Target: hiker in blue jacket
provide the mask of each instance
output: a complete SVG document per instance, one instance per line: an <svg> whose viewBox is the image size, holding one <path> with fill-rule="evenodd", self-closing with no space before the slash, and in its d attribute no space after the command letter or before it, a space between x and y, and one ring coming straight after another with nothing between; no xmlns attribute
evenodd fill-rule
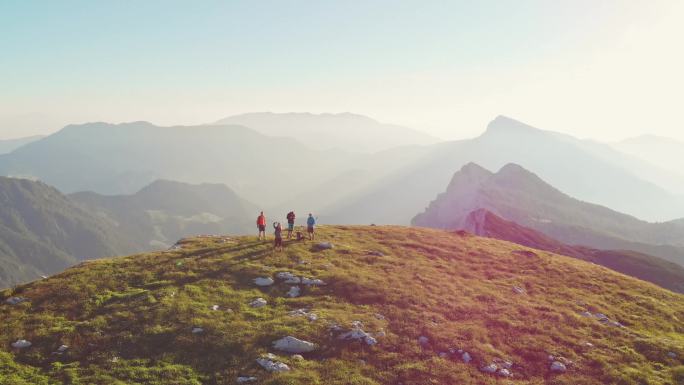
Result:
<svg viewBox="0 0 684 385"><path fill-rule="evenodd" d="M315 219L311 213L310 212L307 221L307 231L309 236L309 240L314 240L315 236L314 232L314 228L316 223Z"/></svg>

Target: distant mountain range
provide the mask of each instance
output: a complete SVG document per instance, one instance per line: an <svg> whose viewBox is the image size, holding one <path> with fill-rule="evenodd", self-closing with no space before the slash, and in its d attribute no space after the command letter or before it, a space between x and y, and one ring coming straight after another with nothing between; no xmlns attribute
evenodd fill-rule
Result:
<svg viewBox="0 0 684 385"><path fill-rule="evenodd" d="M79 206L55 189L40 182L0 177L0 287L5 287L59 271L83 259L118 255L141 250L119 233L112 222L100 218Z"/></svg>
<svg viewBox="0 0 684 385"><path fill-rule="evenodd" d="M179 239L192 235L207 234L245 234L254 230L254 219L259 211L257 207L241 198L226 186L219 184L208 184L192 185L178 182L158 180L132 195L107 196L91 192L82 192L69 195L72 200L88 209L88 211L117 224L118 231L144 249L169 247Z"/></svg>
<svg viewBox="0 0 684 385"><path fill-rule="evenodd" d="M684 266L684 224L681 220L662 223L649 223L598 205L587 203L573 198L550 185L533 173L518 165L508 163L497 174L471 162L454 175L445 192L438 195L423 213L416 215L412 221L413 225L446 229L464 228L471 212L480 209L486 209L503 218L536 230L570 245L580 245L603 249L633 250L661 257Z"/></svg>
<svg viewBox="0 0 684 385"><path fill-rule="evenodd" d="M438 143L438 139L416 130L398 125L380 123L368 117L350 113L329 114L291 113L279 113L261 112L243 114L229 117L220 120L215 124L226 125L240 125L249 127L265 135L277 137L288 137L293 138L312 148L325 150L332 149L339 149L352 152L376 152L406 145L424 145Z"/></svg>
<svg viewBox="0 0 684 385"><path fill-rule="evenodd" d="M257 208L237 195L224 185L210 184L193 185L168 181L156 181L133 195L107 196L89 192L76 193L66 196L42 182L0 177L0 288L31 280L60 271L82 260L167 248L181 238L202 234L243 234L254 230L253 218L257 215Z"/></svg>
<svg viewBox="0 0 684 385"><path fill-rule="evenodd" d="M504 219L485 209L479 209L472 212L466 217L463 229L476 235L499 239L554 253L573 257L595 263L630 276L654 283L660 286L676 292L684 293L684 267L675 263L653 256L626 250L602 250L581 246L573 246L565 244L540 232Z"/></svg>
<svg viewBox="0 0 684 385"><path fill-rule="evenodd" d="M24 145L38 140L43 138L45 136L36 135L38 136L33 136L21 138L4 140L0 140L0 154L4 154L9 153Z"/></svg>
<svg viewBox="0 0 684 385"><path fill-rule="evenodd" d="M658 166L676 173L680 175L684 174L684 142L669 138L652 135L643 135L612 144L614 148L627 154L631 154Z"/></svg>
<svg viewBox="0 0 684 385"><path fill-rule="evenodd" d="M684 216L684 205L681 197L640 176L648 169L654 170L653 174L662 175L663 170L643 162L636 165L637 159L618 152L610 147L535 128L509 118L500 116L490 123L485 133L474 139L441 143L431 146L423 156L399 170L384 176L343 199L325 208L326 216L333 218L332 222L351 223L405 224L431 200L447 184L455 170L470 162L474 162L491 169L497 169L508 163L516 163L536 173L563 191L582 200L608 206L616 210L649 220L665 220Z"/></svg>

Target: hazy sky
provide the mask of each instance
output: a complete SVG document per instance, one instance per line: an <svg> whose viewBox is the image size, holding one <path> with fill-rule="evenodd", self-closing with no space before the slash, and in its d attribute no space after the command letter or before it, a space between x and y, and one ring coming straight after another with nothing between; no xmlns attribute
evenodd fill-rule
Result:
<svg viewBox="0 0 684 385"><path fill-rule="evenodd" d="M48 1L0 1L0 139L49 132L71 122L148 120L158 124L192 124L213 121L232 114L255 111L356 112L385 122L409 125L445 139L477 135L494 116L504 114L543 128L566 132L577 136L611 140L646 133L684 138L684 114L681 110L684 73L684 2L648 0L486 1L317 0L173 1Z"/></svg>

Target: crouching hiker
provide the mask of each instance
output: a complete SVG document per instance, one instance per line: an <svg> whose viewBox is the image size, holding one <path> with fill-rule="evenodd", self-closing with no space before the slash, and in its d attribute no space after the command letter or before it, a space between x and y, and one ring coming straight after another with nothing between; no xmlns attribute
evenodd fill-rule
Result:
<svg viewBox="0 0 684 385"><path fill-rule="evenodd" d="M280 222L274 222L273 225L275 231L274 232L275 238L274 245L274 249L277 251L282 251L283 249L282 228Z"/></svg>
<svg viewBox="0 0 684 385"><path fill-rule="evenodd" d="M310 212L309 215L307 219L307 231L309 236L309 240L314 240L315 236L315 230L316 220Z"/></svg>

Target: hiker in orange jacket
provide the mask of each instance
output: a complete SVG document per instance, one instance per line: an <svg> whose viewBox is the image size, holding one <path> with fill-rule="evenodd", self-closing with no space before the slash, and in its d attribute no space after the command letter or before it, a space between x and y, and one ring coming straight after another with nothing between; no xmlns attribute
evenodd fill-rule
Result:
<svg viewBox="0 0 684 385"><path fill-rule="evenodd" d="M256 222L258 230L258 239L261 240L263 234L263 240L266 240L266 232L265 234L266 226L266 218L263 212L263 210L258 217Z"/></svg>

